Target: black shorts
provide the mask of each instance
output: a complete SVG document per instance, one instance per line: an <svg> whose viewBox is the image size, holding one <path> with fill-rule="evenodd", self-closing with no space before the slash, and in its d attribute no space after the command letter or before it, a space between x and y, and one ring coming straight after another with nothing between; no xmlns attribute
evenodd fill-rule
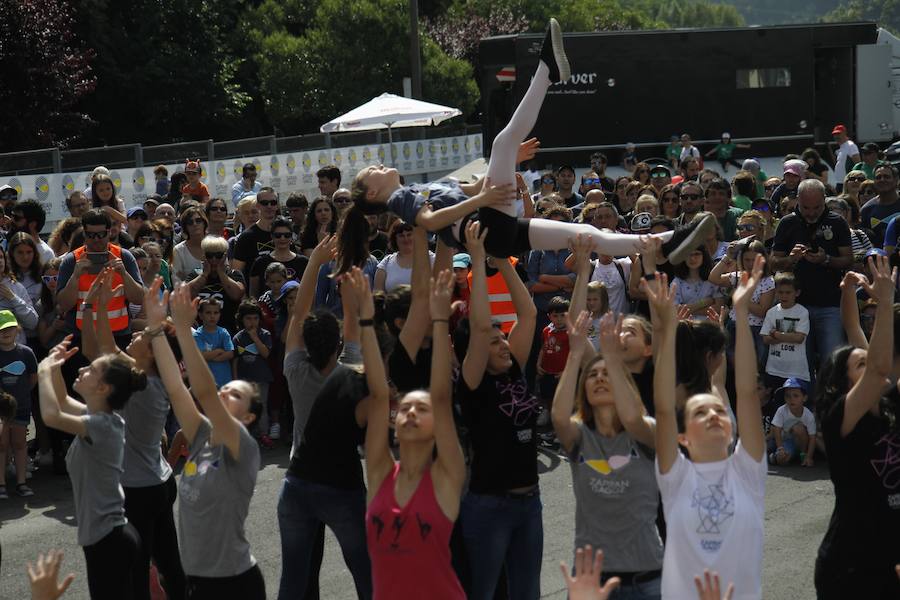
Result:
<svg viewBox="0 0 900 600"><path fill-rule="evenodd" d="M506 258L523 254L531 250L529 238L529 219L513 217L491 208L481 208L478 212L464 218L460 226L460 242L465 244L465 228L469 221L476 220L489 229L485 244L485 249L488 255L498 258Z"/></svg>

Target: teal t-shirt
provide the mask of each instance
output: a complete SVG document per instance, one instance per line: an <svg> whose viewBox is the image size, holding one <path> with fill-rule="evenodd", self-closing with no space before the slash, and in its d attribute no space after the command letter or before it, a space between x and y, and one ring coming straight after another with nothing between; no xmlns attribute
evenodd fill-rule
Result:
<svg viewBox="0 0 900 600"><path fill-rule="evenodd" d="M735 143L731 142L727 143L721 143L717 144L715 148L716 154L717 159L721 160L725 160L730 159L733 155L736 145Z"/></svg>

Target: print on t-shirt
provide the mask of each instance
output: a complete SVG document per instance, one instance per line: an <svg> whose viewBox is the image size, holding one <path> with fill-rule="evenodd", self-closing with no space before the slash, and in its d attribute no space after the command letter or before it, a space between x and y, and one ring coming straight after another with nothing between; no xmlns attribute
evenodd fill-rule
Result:
<svg viewBox="0 0 900 600"><path fill-rule="evenodd" d="M511 418L515 426L525 426L531 417L539 411L540 403L537 397L528 393L527 387L524 379L520 378L515 380L503 382L499 381L494 382L501 400L498 404L499 410L507 417ZM531 438L531 428L518 431L519 442L528 442Z"/></svg>
<svg viewBox="0 0 900 600"><path fill-rule="evenodd" d="M691 506L697 510L697 524L696 531L699 535L700 550L709 553L716 553L720 548L734 513L734 502L733 493L728 489L724 472L715 484L699 479L698 488L694 490Z"/></svg>
<svg viewBox="0 0 900 600"><path fill-rule="evenodd" d="M258 256L267 255L274 251L274 243L271 239L267 241L257 241L257 252Z"/></svg>
<svg viewBox="0 0 900 600"><path fill-rule="evenodd" d="M874 451L876 458L871 459L871 464L876 474L880 479L886 491L888 508L895 510L900 510L900 434L894 433L887 433L875 444Z"/></svg>
<svg viewBox="0 0 900 600"><path fill-rule="evenodd" d="M393 537L388 548L391 552L398 553L409 553L415 550L411 548L402 549L400 537L402 532L408 521L408 516L395 515L389 529L393 533ZM418 532L422 541L426 541L433 528L431 524L424 520L420 513L416 511L415 515ZM378 513L370 516L371 522L375 528L376 536L376 541L380 542L381 535L383 534L386 527L383 517L383 513Z"/></svg>
<svg viewBox="0 0 900 600"><path fill-rule="evenodd" d="M618 496L626 493L631 484L630 479L607 479L606 476L625 467L633 460L639 460L641 456L632 444L629 455L612 455L606 458L586 459L583 454L579 453L578 464L584 464L603 477L590 477L590 488L595 494L610 496Z"/></svg>
<svg viewBox="0 0 900 600"><path fill-rule="evenodd" d="M203 456L203 454L197 457L200 460L199 464L190 459L185 463L179 494L185 500L191 502L196 502L200 494L200 487L194 483L199 481L197 475L204 476L209 469L219 469L219 459L211 460L209 456Z"/></svg>

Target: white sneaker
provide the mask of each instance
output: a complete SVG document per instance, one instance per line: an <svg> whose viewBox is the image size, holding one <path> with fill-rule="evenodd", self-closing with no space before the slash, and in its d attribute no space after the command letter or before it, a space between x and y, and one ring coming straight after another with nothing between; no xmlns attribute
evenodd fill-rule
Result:
<svg viewBox="0 0 900 600"><path fill-rule="evenodd" d="M274 423L270 426L269 433L269 438L273 440L280 439L280 432L281 432L279 423Z"/></svg>

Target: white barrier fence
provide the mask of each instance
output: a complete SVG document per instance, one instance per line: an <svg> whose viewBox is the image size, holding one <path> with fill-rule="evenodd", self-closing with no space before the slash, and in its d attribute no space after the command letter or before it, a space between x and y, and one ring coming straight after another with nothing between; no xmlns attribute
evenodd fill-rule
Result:
<svg viewBox="0 0 900 600"><path fill-rule="evenodd" d="M387 143L271 155L255 156L202 163L202 179L213 197L220 196L231 202L231 188L241 177L243 164L250 162L256 165L259 182L277 190L285 198L291 192L302 192L311 200L318 195L316 170L328 165L335 165L341 170L343 185L348 186L353 176L364 166L382 163L395 166L406 178L431 174L433 179L482 156L482 135L474 134L453 137L394 142L392 150ZM72 192L90 187L90 172L76 172L0 177L0 185L8 184L18 190L20 199L34 198L43 205L47 213L47 232L57 222L67 217L66 199ZM112 170L111 175L118 194L124 199L126 207L141 205L148 195L155 192L156 186L153 171L155 164L141 168ZM184 169L184 163L166 165L170 174Z"/></svg>

